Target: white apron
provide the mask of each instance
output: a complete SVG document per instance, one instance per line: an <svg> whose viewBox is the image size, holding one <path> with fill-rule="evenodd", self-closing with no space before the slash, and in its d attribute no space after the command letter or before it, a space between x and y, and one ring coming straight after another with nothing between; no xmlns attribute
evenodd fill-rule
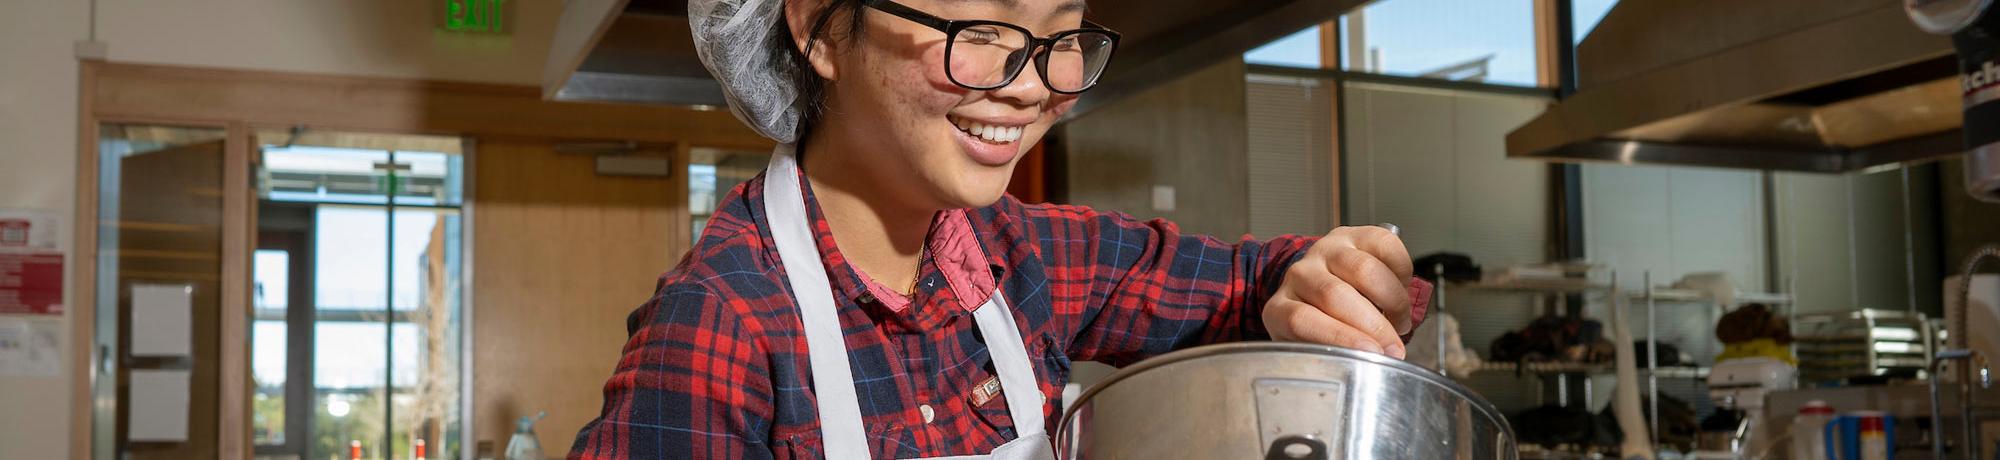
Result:
<svg viewBox="0 0 2000 460"><path fill-rule="evenodd" d="M869 457L867 438L833 293L809 224L792 144L782 144L776 149L765 172L764 195L768 223L801 312L806 337L825 454L830 459L861 459ZM1054 460L1054 448L1044 426L1042 410L1045 398L1037 386L1024 341L1006 302L997 289L974 313L975 321L987 343L1018 438L985 455L942 457L949 459Z"/></svg>

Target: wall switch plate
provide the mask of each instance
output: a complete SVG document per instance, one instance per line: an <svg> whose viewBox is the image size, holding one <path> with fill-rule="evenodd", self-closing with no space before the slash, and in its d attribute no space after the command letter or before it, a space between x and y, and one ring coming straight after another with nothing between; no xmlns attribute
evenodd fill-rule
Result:
<svg viewBox="0 0 2000 460"><path fill-rule="evenodd" d="M1176 207L1175 188L1171 186L1161 185L1155 185L1152 190L1152 206L1153 210L1163 212L1173 212Z"/></svg>

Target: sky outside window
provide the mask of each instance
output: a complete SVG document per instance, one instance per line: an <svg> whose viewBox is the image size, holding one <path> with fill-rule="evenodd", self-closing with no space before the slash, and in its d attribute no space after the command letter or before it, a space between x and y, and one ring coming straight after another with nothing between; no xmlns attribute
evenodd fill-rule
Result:
<svg viewBox="0 0 2000 460"><path fill-rule="evenodd" d="M1245 63L1306 68L1321 68L1320 26L1312 26L1247 52L1244 56Z"/></svg>
<svg viewBox="0 0 2000 460"><path fill-rule="evenodd" d="M1572 0L1572 27L1573 43L1581 43L1587 36L1618 2L1618 0Z"/></svg>
<svg viewBox="0 0 2000 460"><path fill-rule="evenodd" d="M1446 75L1433 78L1523 86L1538 85L1533 8L1532 0L1383 0L1360 9L1364 23L1361 39L1369 55L1362 59L1365 65L1353 67L1353 59L1342 65L1349 70L1404 76Z"/></svg>
<svg viewBox="0 0 2000 460"><path fill-rule="evenodd" d="M1539 84L1534 24L1533 0L1381 0L1359 9L1364 26L1360 39L1369 56L1344 57L1343 70L1406 76L1415 76L1531 87ZM1308 68L1321 68L1319 27L1315 25L1244 53L1246 63ZM1616 4L1617 0L1572 0L1572 38L1579 43ZM1350 15L1342 17L1343 25L1356 16Z"/></svg>
<svg viewBox="0 0 2000 460"><path fill-rule="evenodd" d="M322 255L314 260L319 281L315 295L319 309L382 310L385 299L385 282L382 271L388 266L386 247L387 214L381 208L322 206L317 211L316 252ZM440 214L430 209L398 209L396 213L395 252L398 256L421 254L430 241L430 237ZM422 293L419 287L421 274L414 260L398 260L394 274L397 310L416 309Z"/></svg>

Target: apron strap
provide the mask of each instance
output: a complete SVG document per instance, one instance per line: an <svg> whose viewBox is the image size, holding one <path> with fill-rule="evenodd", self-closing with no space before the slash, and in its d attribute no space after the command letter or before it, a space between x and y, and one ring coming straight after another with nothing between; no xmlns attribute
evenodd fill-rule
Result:
<svg viewBox="0 0 2000 460"><path fill-rule="evenodd" d="M866 458L870 455L844 337L831 287L809 226L792 144L781 144L774 152L765 173L764 198L768 222L782 262L800 309L809 353L809 360L826 458Z"/></svg>
<svg viewBox="0 0 2000 460"><path fill-rule="evenodd" d="M832 290L809 225L793 145L783 144L775 150L764 176L764 204L771 233L801 311L825 453L826 458L868 458L870 454L844 336ZM1016 444L1024 441L1035 445L1014 447L1031 458L1051 458L1042 411L1046 397L1041 393L1021 334L1005 299L997 290L973 315L994 363L1017 435Z"/></svg>
<svg viewBox="0 0 2000 460"><path fill-rule="evenodd" d="M975 320L984 338L995 365L1018 439L1046 433L1043 412L1045 397L1040 390L1019 329L1005 299L997 290L975 313Z"/></svg>

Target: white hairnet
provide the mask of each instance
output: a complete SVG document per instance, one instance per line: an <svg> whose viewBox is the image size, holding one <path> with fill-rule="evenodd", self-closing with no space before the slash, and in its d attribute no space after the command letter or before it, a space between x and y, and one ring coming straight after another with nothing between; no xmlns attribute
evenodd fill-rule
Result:
<svg viewBox="0 0 2000 460"><path fill-rule="evenodd" d="M694 45L701 61L720 84L733 114L762 135L782 143L797 142L799 117L798 92L789 74L790 59L780 54L787 51L767 46L784 10L784 0L688 0L688 12Z"/></svg>

